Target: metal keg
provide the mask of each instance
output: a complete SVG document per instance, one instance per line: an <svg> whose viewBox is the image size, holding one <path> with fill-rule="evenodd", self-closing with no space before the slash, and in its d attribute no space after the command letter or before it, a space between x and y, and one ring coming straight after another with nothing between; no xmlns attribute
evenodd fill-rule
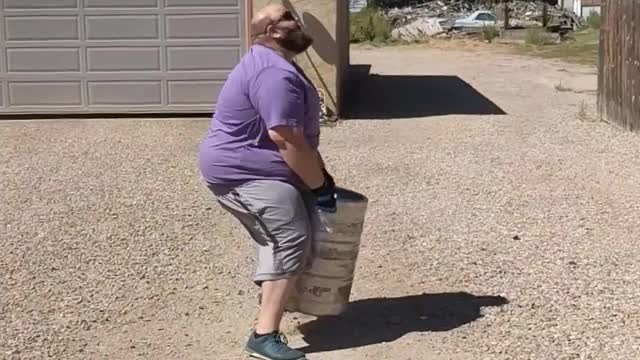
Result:
<svg viewBox="0 0 640 360"><path fill-rule="evenodd" d="M328 213L317 211L313 220L314 226L314 236L312 244L312 265L299 278L296 284L295 289L286 307L287 310L317 316L333 316L338 315L344 311L349 301L360 246L368 200L364 195L346 189L338 188L336 192L337 208L335 213Z"/></svg>

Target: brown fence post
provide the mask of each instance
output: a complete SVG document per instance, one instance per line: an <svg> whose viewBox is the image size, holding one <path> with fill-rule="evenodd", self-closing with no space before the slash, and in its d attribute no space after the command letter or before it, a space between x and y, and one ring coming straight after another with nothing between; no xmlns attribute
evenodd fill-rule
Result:
<svg viewBox="0 0 640 360"><path fill-rule="evenodd" d="M640 20L640 2L633 0L602 0L601 10L602 25L600 31L600 54L598 84L598 110L602 119L628 130L636 132L640 131L640 34L637 24Z"/></svg>

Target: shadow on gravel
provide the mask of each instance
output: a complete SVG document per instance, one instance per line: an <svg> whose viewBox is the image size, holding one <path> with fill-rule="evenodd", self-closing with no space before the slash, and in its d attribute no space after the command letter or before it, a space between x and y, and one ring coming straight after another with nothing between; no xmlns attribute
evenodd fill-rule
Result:
<svg viewBox="0 0 640 360"><path fill-rule="evenodd" d="M342 113L342 119L394 119L424 117L444 115L507 115L502 109L463 80L456 76L434 75L387 75L369 74L371 65L351 65L348 74L345 90L347 94Z"/></svg>
<svg viewBox="0 0 640 360"><path fill-rule="evenodd" d="M309 345L299 350L310 353L348 349L386 342L392 342L409 333L416 332L425 332L448 331L482 318L481 308L500 306L507 304L509 300L500 296L476 296L465 292L455 293L425 294L398 298L378 298L361 300L352 302L347 310L339 316L320 318L298 326L304 340Z"/></svg>

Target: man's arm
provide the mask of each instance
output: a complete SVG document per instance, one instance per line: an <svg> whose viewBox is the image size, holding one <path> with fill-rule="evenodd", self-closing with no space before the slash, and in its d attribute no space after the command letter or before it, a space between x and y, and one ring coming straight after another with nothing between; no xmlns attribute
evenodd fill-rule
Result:
<svg viewBox="0 0 640 360"><path fill-rule="evenodd" d="M325 178L322 169L322 159L319 153L308 145L303 133L303 129L298 127L284 126L277 126L269 130L269 135L273 142L277 145L279 150L288 166L297 174L310 189L317 189L323 186L325 182Z"/></svg>
<svg viewBox="0 0 640 360"><path fill-rule="evenodd" d="M318 151L311 147L305 138L303 129L305 113L304 94L303 84L298 77L284 70L276 68L268 68L260 73L255 80L252 95L257 110L268 128L269 137L276 144L286 163L302 180L308 187L316 193L323 193L332 189L326 186L326 177L322 170L322 161Z"/></svg>

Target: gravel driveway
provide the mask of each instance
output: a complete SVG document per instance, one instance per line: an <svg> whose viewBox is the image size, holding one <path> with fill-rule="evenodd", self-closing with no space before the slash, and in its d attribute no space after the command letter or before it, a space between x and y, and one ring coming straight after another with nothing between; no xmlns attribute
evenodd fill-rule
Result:
<svg viewBox="0 0 640 360"><path fill-rule="evenodd" d="M363 80L387 93L359 97L358 113L379 119L347 121L322 133L325 157L340 184L370 196L370 204L350 310L340 319L318 319L288 314L286 331L292 342L308 350L310 360L359 359L427 360L530 359L640 359L640 138L591 119L595 101L595 69L473 49L464 52L414 46L377 49L357 48L352 55L352 62L374 65L370 71L383 75ZM253 251L241 228L212 202L195 169L195 151L209 120L172 121L114 120L104 121L0 122L0 358L13 359L239 359L256 310L256 290L250 282ZM427 105L415 105L417 92ZM402 83L412 88L412 93L396 87Z"/></svg>

